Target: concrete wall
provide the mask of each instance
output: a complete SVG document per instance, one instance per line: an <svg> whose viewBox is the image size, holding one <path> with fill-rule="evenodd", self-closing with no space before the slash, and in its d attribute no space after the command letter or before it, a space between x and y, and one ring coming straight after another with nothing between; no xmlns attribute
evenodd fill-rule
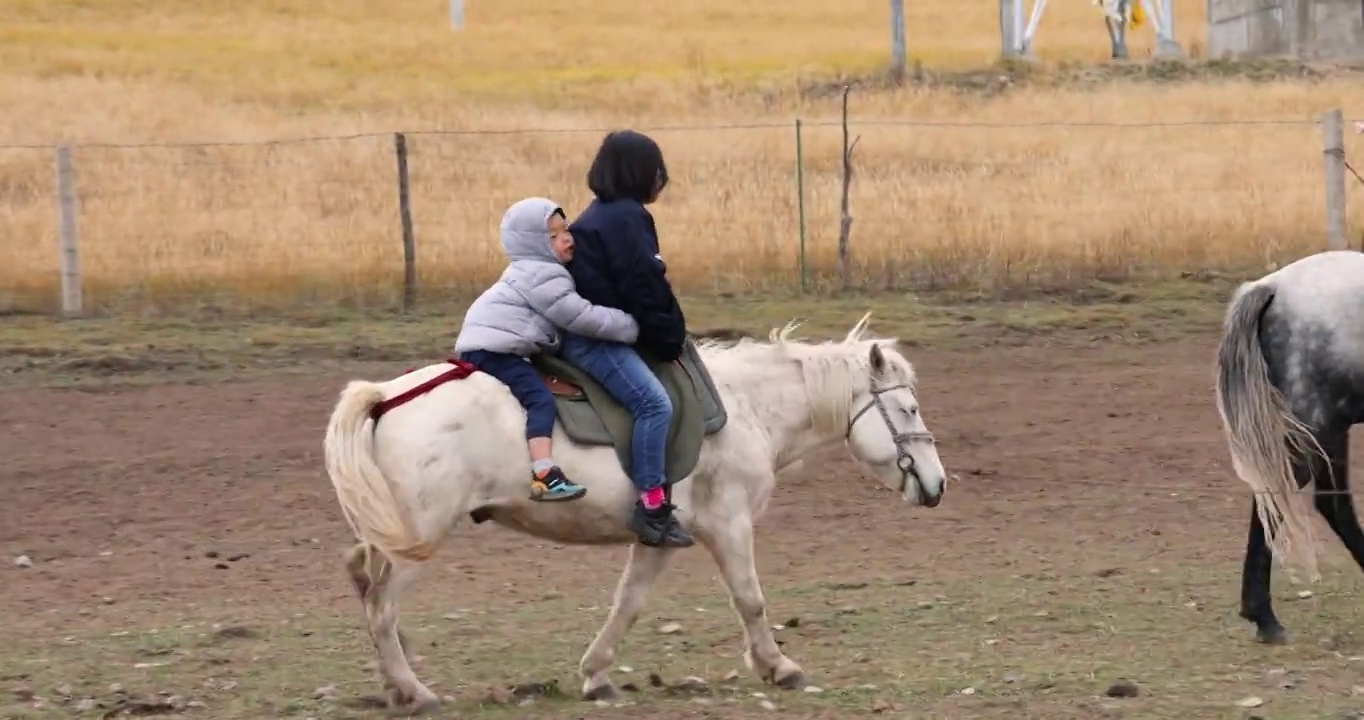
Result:
<svg viewBox="0 0 1364 720"><path fill-rule="evenodd" d="M1364 0L1208 0L1208 57L1215 58L1274 56L1289 56L1307 59L1364 58Z"/></svg>

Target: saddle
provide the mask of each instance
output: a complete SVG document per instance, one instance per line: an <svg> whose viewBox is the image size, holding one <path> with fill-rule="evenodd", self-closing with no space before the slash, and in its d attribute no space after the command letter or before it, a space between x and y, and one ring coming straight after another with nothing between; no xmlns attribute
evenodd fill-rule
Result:
<svg viewBox="0 0 1364 720"><path fill-rule="evenodd" d="M670 397L673 409L666 450L665 472L667 483L674 484L695 470L704 438L721 430L727 422L727 414L716 388L692 341L687 339L680 359L674 363L657 362L642 352L641 356L660 381ZM544 380L555 400L559 423L566 435L581 446L613 446L622 468L628 473L631 463L631 443L634 421L632 415L599 384L582 370L558 356L541 353L530 357L531 363Z"/></svg>

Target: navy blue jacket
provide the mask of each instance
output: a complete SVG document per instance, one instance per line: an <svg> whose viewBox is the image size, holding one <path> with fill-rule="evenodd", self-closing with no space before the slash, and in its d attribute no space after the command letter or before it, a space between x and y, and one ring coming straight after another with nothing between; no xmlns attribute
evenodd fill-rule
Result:
<svg viewBox="0 0 1364 720"><path fill-rule="evenodd" d="M623 310L631 315L639 325L638 347L659 361L670 362L680 357L686 337L685 316L666 276L666 267L659 253L659 244L654 219L643 205L632 200L618 200L606 203L594 199L571 224L569 229L574 239L573 260L566 265L575 280L577 292L591 303Z"/></svg>

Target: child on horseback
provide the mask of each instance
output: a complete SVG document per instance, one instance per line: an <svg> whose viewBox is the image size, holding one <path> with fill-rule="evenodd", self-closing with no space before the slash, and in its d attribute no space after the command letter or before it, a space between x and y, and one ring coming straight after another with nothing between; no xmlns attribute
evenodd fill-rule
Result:
<svg viewBox="0 0 1364 720"><path fill-rule="evenodd" d="M607 134L587 175L587 185L596 197L570 227L575 243L575 257L568 267L583 298L596 305L624 310L638 322L638 348L660 362L673 362L681 356L686 338L685 317L667 279L654 221L645 206L655 201L669 181L659 145L645 135L627 130ZM631 478L639 496L628 526L646 545L684 548L695 543L691 534L672 519L673 508L664 497L667 438L673 410L667 391L629 341L608 341L571 332L565 334L561 355L590 375L631 412L634 418Z"/></svg>
<svg viewBox="0 0 1364 720"><path fill-rule="evenodd" d="M497 283L480 295L467 311L453 350L457 356L505 383L527 412L526 435L532 463L531 500L562 501L581 498L587 489L571 481L551 459L552 432L557 416L554 397L527 359L537 351L558 352L561 328L580 337L630 344L637 339L639 328L635 320L624 311L591 303L576 292L574 280L565 266L574 255L574 244L563 210L551 200L532 196L514 204L505 212L500 225L502 247L509 263Z"/></svg>

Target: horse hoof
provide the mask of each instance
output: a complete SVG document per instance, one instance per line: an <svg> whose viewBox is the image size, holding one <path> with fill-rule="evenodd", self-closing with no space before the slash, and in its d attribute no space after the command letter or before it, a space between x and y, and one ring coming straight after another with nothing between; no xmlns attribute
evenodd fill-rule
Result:
<svg viewBox="0 0 1364 720"><path fill-rule="evenodd" d="M810 677L804 672L799 670L795 670L777 678L774 683L780 688L786 690L798 690L802 689L810 684Z"/></svg>
<svg viewBox="0 0 1364 720"><path fill-rule="evenodd" d="M1288 644L1288 635L1285 629L1281 625L1268 628L1262 628L1257 631L1256 638L1258 642L1268 645L1284 645Z"/></svg>
<svg viewBox="0 0 1364 720"><path fill-rule="evenodd" d="M436 712L440 709L441 705L440 699L428 690L413 696L408 696L395 690L391 692L389 710L387 714L392 717L407 717L424 715Z"/></svg>
<svg viewBox="0 0 1364 720"><path fill-rule="evenodd" d="M608 681L608 682L594 687L586 688L583 693L583 700L592 702L599 701L615 701L620 699L620 694L614 684Z"/></svg>

